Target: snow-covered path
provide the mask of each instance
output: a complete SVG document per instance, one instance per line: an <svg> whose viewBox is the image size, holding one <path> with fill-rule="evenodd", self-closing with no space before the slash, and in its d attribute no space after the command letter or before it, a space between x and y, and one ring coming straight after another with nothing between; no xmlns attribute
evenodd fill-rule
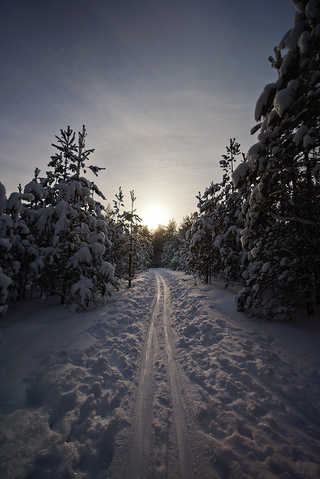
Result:
<svg viewBox="0 0 320 479"><path fill-rule="evenodd" d="M147 335L147 339L144 346L140 366L140 374L135 403L135 408L132 427L132 432L130 462L127 468L129 477L146 478L148 471L148 460L152 419L153 387L153 366L154 356L153 351L154 347L155 325L159 311L160 294L159 283L159 279L157 276L157 288L156 295L153 302L152 307L151 321Z"/></svg>
<svg viewBox="0 0 320 479"><path fill-rule="evenodd" d="M162 360L163 353L155 341L156 334L164 342L165 362L167 373L167 389L169 390L172 403L172 409L171 413L174 421L174 439L168 430L166 447L178 451L179 463L180 468L175 464L171 472L168 458L170 451L166 452L166 461L162 468L167 476L174 477L180 476L186 479L190 479L194 477L189 447L187 430L183 407L179 376L174 357L174 340L171 332L170 319L169 292L162 272L156 272L157 288L153 305L150 325L145 346L143 351L140 369L140 376L135 406L131 451L131 460L127 468L127 476L131 478L147 479L152 473L153 466L148 459L150 455L150 444L149 437L151 433L151 425L153 421L153 396L155 387L153 363Z"/></svg>
<svg viewBox="0 0 320 479"><path fill-rule="evenodd" d="M165 280L161 277L164 298L163 309L163 316L162 316L165 335L165 347L167 356L168 372L171 389L171 394L173 409L173 413L175 420L177 438L177 442L179 454L180 472L182 477L186 479L194 478L192 462L188 445L188 436L186 424L186 420L183 409L183 399L180 388L180 383L179 372L176 366L174 357L175 355L174 338L171 331L170 316L170 308L168 303L169 299L169 292Z"/></svg>
<svg viewBox="0 0 320 479"><path fill-rule="evenodd" d="M63 478L101 479L106 478L242 478L262 479L289 478L314 479L320 477L320 382L319 325L316 318L302 324L266 323L236 312L232 297L235 291L223 289L221 284L195 286L193 277L165 270L151 270L135 280L132 288L118 293L109 305L81 314L76 314L63 309L55 303L45 304L35 301L14 307L5 322L12 316L16 321L3 327L3 340L0 344L0 468L2 479Z"/></svg>

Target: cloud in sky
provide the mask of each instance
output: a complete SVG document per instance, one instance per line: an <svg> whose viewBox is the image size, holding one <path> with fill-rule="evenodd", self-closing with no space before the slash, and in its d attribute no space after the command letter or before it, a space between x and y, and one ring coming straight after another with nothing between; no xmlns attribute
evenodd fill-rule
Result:
<svg viewBox="0 0 320 479"><path fill-rule="evenodd" d="M245 152L255 140L248 133L252 126L255 101L265 85L276 78L276 72L271 69L267 59L285 32L291 27L294 11L288 0L284 2L259 0L230 1L218 0L103 0L1 0L0 5L0 58L3 69L0 81L0 102L1 180L10 192L30 181L36 166L45 172L53 149L54 136L69 125L78 132L85 123L88 132L87 147L96 149L92 162L106 168L96 181L110 202L121 185L129 204L129 190L135 189L138 213L143 217L149 204L159 201L165 210L165 222L174 217L178 221L196 209L195 195L213 181L220 181L219 161L231 137L236 137Z"/></svg>

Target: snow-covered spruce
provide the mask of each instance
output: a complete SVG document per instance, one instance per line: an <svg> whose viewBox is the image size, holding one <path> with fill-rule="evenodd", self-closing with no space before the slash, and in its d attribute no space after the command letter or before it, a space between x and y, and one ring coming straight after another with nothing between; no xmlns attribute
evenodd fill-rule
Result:
<svg viewBox="0 0 320 479"><path fill-rule="evenodd" d="M220 164L224 172L223 179L220 184L211 184L202 196L199 192L198 201L199 214L192 226L191 235L190 253L188 263L193 272L203 278L207 284L212 278L222 274L227 286L234 281L239 281L243 260L242 249L240 239L240 232L243 228L243 218L242 207L245 197L240 195L234 188L231 179L234 174L234 165L237 156L241 154L239 145L234 139L230 139L230 144L227 148L227 154L223 155ZM241 165L248 165L244 161Z"/></svg>
<svg viewBox="0 0 320 479"><path fill-rule="evenodd" d="M115 276L120 279L127 279L130 283L139 271L145 271L150 265L153 252L151 241L151 234L146 226L140 226L141 218L135 213L134 204L135 199L133 190L131 194L132 207L131 211L124 211L124 195L120 186L119 191L115 196L117 200L113 200L114 208L108 217L108 231L110 239L112 243L111 256L112 263L115 267Z"/></svg>
<svg viewBox="0 0 320 479"><path fill-rule="evenodd" d="M35 289L41 295L59 294L62 303L69 304L75 303L78 308L83 309L92 301L103 300L110 295L108 285L113 284L114 268L110 263L110 253L111 245L108 235L107 221L103 211L103 206L95 197L106 199L95 183L85 178L86 169L91 170L96 176L101 168L87 164L90 154L95 150L87 150L85 146L86 130L79 132L77 141L74 133L69 126L66 131L61 130L61 135L56 137L58 143L53 146L59 151L52 156L48 166L54 171L48 171L46 177L40 177L40 170L36 167L34 177L25 187L24 192L12 193L7 200L4 186L0 186L0 247L2 251L1 260L1 295L2 313L7 308L3 306L7 299L16 300Z"/></svg>
<svg viewBox="0 0 320 479"><path fill-rule="evenodd" d="M53 171L48 172L46 178L35 179L25 187L27 191L39 192L36 197L38 201L30 204L24 211L24 216L34 236L41 239L39 246L39 256L32 265L38 285L47 293L58 293L61 298L61 302L66 304L75 303L78 307L83 309L91 302L110 294L106 285L112 283L114 269L108 262L110 246L106 222L104 217L102 204L95 200L94 194L104 199L104 195L95 184L84 176L87 167L96 175L101 168L86 164L90 155L94 150L87 150L85 146L86 131L84 126L78 137L78 142L73 131L68 127L66 131L61 130L61 135L57 137L57 144L52 144L58 151L52 156L48 166L53 167Z"/></svg>
<svg viewBox="0 0 320 479"><path fill-rule="evenodd" d="M269 318L276 316L292 317L297 309L303 307L309 314L313 312L314 304L320 301L319 266L320 248L320 185L319 181L320 133L319 111L320 107L320 61L319 57L320 39L320 5L318 1L293 1L297 11L292 29L286 33L275 51L275 58L270 57L271 64L278 70L279 77L276 82L266 86L256 104L255 121L263 120L252 132L258 131L258 142L249 149L245 163L239 165L233 176L235 185L241 193L246 188L251 191L244 210L245 222L241 240L246 252L248 265L243 273L246 285L238 297L238 308L257 307Z"/></svg>
<svg viewBox="0 0 320 479"><path fill-rule="evenodd" d="M23 290L25 287L25 265L27 261L35 256L37 250L31 246L29 239L29 230L25 222L21 219L20 214L23 208L23 201L29 201L33 199L33 195L29 192L25 193L17 192L10 195L7 199L5 186L0 182L0 314L6 314L9 299L18 300L23 294Z"/></svg>

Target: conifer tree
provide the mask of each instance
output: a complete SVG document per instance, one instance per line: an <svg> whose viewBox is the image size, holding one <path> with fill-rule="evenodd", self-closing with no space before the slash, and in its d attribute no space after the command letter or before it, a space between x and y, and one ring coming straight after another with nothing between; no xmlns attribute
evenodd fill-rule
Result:
<svg viewBox="0 0 320 479"><path fill-rule="evenodd" d="M112 244L111 257L111 261L115 268L115 274L119 279L123 278L126 274L126 238L125 223L123 214L124 202L124 195L121 186L120 186L117 194L115 194L115 200L113 200L113 209L110 214L109 223L109 232L110 240Z"/></svg>
<svg viewBox="0 0 320 479"><path fill-rule="evenodd" d="M250 196L245 206L246 223L242 235L242 243L250 263L245 271L246 285L238 297L238 308L257 307L270 318L280 314L290 318L302 305L311 315L315 301L319 301L320 219L320 185L319 178L320 126L319 122L320 100L320 2L313 0L292 0L296 10L293 27L288 31L275 49L275 58L269 57L271 64L278 72L278 79L265 87L257 102L255 110L255 121L262 120L251 132L259 132L257 143L249 149L245 162L239 165L233 175L235 186L241 191L245 188L250 188Z"/></svg>
<svg viewBox="0 0 320 479"><path fill-rule="evenodd" d="M191 240L189 260L189 266L207 282L211 282L211 278L221 275L225 281L227 286L231 283L240 279L240 272L242 267L243 257L240 239L240 232L243 228L243 219L242 208L243 198L234 188L231 180L237 156L241 155L240 144L234 139L230 139L230 145L226 147L227 153L223 155L220 164L224 172L221 183L211 183L202 196L200 192L197 197L199 201L198 205L199 213L193 224L191 232Z"/></svg>
<svg viewBox="0 0 320 479"><path fill-rule="evenodd" d="M137 247L137 259L136 263L137 271L142 272L140 271L145 271L150 267L153 255L153 251L151 233L147 226L137 225L137 229L136 235Z"/></svg>
<svg viewBox="0 0 320 479"><path fill-rule="evenodd" d="M197 196L199 213L193 224L190 234L190 249L189 266L195 274L198 274L206 283L210 283L213 275L214 277L217 266L217 261L219 261L219 255L217 249L214 245L213 238L213 225L216 209L221 196L221 186L218 184L211 183L210 187L207 187L203 195L199 192Z"/></svg>
<svg viewBox="0 0 320 479"><path fill-rule="evenodd" d="M126 248L127 254L127 263L128 285L129 289L131 287L131 283L135 276L135 272L137 268L138 257L139 251L139 245L137 231L137 224L141 222L141 218L136 214L136 210L134 207L134 203L136 199L134 192L134 190L130 191L131 205L131 211L124 211L123 216L124 217L127 234Z"/></svg>
<svg viewBox="0 0 320 479"><path fill-rule="evenodd" d="M113 268L108 260L110 256L110 245L106 223L103 213L103 205L95 199L95 195L105 200L104 195L95 184L84 176L88 167L96 176L102 168L86 164L90 155L94 150L87 150L85 146L86 131L84 126L78 136L78 140L69 126L65 131L61 129L61 136L56 136L58 144L52 144L58 151L52 156L48 166L54 169L48 172L46 178L38 178L38 173L32 182L26 185L25 192L30 192L38 201L33 200L23 214L25 220L33 234L37 238L40 249L39 255L32 266L40 287L49 294L54 293L60 294L62 303L76 303L81 308L85 308L90 301L109 293L105 284L113 281Z"/></svg>
<svg viewBox="0 0 320 479"><path fill-rule="evenodd" d="M18 301L31 284L28 283L29 277L29 268L30 264L36 257L38 250L27 226L20 216L21 211L23 207L23 201L29 201L33 198L31 194L25 194L20 191L12 193L7 200L6 191L4 185L0 182L0 314L5 314L8 307L8 299Z"/></svg>

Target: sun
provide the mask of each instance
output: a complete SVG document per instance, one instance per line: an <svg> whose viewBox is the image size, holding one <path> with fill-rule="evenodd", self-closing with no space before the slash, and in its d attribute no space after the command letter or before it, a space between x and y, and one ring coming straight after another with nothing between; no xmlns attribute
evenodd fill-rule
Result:
<svg viewBox="0 0 320 479"><path fill-rule="evenodd" d="M146 225L149 229L154 230L160 225L163 225L165 220L165 214L164 210L160 207L156 206L152 207L148 207L145 211L145 212L142 216L142 224Z"/></svg>

